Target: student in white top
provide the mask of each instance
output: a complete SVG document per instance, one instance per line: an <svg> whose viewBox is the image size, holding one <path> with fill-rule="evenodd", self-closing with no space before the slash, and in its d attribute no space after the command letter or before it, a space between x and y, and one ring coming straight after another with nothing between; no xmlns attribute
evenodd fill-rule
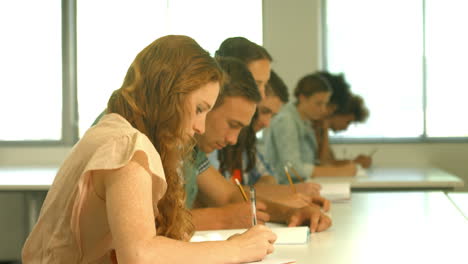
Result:
<svg viewBox="0 0 468 264"><path fill-rule="evenodd" d="M231 237L228 241L192 243L186 242L194 232L190 215L184 205L184 193L180 165L192 148L193 136L204 132L206 115L212 108L218 95L223 76L222 72L215 60L192 39L184 36L166 36L155 41L138 54L128 71L121 88L114 92L108 102L107 113L98 123L87 131L61 166L42 208L38 222L29 236L23 250L23 263L173 263L240 263L260 260L273 251L272 244L277 237L266 227L259 225L250 229L243 234Z"/></svg>

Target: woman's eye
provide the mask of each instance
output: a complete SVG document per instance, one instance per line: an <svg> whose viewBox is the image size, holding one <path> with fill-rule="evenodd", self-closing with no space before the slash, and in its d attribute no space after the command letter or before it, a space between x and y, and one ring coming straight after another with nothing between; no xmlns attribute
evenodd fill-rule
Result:
<svg viewBox="0 0 468 264"><path fill-rule="evenodd" d="M197 106L196 110L196 114L199 114L203 112L203 109L199 106Z"/></svg>

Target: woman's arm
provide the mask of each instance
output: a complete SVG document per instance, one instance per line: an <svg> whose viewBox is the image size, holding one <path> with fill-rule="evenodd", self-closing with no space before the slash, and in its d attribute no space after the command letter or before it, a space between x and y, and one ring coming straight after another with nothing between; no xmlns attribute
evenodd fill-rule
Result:
<svg viewBox="0 0 468 264"><path fill-rule="evenodd" d="M144 161L138 159L137 155L127 165L120 169L108 171L96 171L93 176L97 181L98 191L102 191L105 198L109 224L115 248L117 259L120 264L130 263L134 264L147 263L234 263L259 260L272 251L272 242L277 238L268 228L257 228L228 241L214 242L191 243L170 239L156 234L155 217L153 209L152 190L152 176L142 165Z"/></svg>

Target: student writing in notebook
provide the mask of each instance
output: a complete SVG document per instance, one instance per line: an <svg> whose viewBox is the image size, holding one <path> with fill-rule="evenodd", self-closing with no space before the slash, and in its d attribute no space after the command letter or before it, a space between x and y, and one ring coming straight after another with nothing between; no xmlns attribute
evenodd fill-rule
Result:
<svg viewBox="0 0 468 264"><path fill-rule="evenodd" d="M223 74L216 61L193 40L184 36L166 36L155 41L138 54L128 70L121 88L115 91L109 100L106 113L97 124L88 130L63 163L47 195L37 223L28 238L23 249L22 263L225 263L241 263L260 260L273 250L272 244L276 237L267 227L257 226L238 236L231 237L228 241L195 243L186 242L194 232L189 212L185 209L182 179L179 173L182 162L191 147L192 137L204 132L205 117L216 101L223 78Z"/></svg>
<svg viewBox="0 0 468 264"><path fill-rule="evenodd" d="M291 194L291 187L284 185L277 185L276 179L272 176L273 172L270 164L267 163L264 157L257 148L256 133L269 126L272 117L278 113L283 104L287 102L289 97L288 90L285 84L277 74L272 70L269 81L265 90L265 96L259 104L256 112L251 123L241 131L238 138L238 142L234 145L227 146L220 150L213 153L210 157L212 163L226 178L231 179L236 171L240 172L241 180L246 185L255 185L260 196L275 199L281 197L284 193ZM329 209L329 201L319 197L320 185L311 182L294 184L298 193L306 196L302 199L289 199L288 204L300 204L313 201L317 202L324 207L325 211Z"/></svg>
<svg viewBox="0 0 468 264"><path fill-rule="evenodd" d="M213 109L207 117L205 134L196 136L197 146L194 151L195 162L186 174L186 189L189 197L196 197L195 203L187 198L187 206L193 207L192 212L195 225L198 230L244 228L250 226L252 217L249 203L244 202L240 192L234 184L224 178L216 169L211 166L205 155L216 149L221 149L227 145L236 143L238 135L242 128L249 124L260 99L260 94L254 79L245 64L238 60L231 58L222 58L218 61L228 76L228 82L223 86L222 91ZM304 206L300 208L295 208L275 202L262 200L257 203L257 217L260 224L269 221L286 223L292 226L308 224L312 231L322 231L330 226L331 220L321 212L320 208L316 206Z"/></svg>
<svg viewBox="0 0 468 264"><path fill-rule="evenodd" d="M333 93L328 104L326 117L313 123L319 148L319 154L320 164L345 164L349 162L349 159L337 159L330 147L329 140L329 130L330 130L336 133L347 129L351 123L362 123L368 118L369 112L367 108L365 107L363 99L359 96L351 93L349 85L342 74L333 74L326 72L319 72L330 84L333 88ZM370 167L372 160L370 155L361 154L351 161L361 165L364 169Z"/></svg>
<svg viewBox="0 0 468 264"><path fill-rule="evenodd" d="M297 84L294 93L297 101L289 103L283 107L279 114L272 120L269 131L265 136L265 155L267 159L274 167L274 171L279 183L284 184L289 183L283 167L291 163L301 178L306 179L318 176L354 176L357 170L356 165L352 162L341 165L320 164L318 153L318 146L313 126L313 122L323 119L327 113L327 106L330 98L333 92L331 85L320 73L306 75ZM301 181L295 174L291 175L295 182Z"/></svg>

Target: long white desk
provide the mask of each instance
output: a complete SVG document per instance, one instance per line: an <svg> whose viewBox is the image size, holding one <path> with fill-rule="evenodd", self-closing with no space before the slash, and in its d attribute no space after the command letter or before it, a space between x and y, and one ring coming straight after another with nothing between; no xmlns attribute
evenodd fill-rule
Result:
<svg viewBox="0 0 468 264"><path fill-rule="evenodd" d="M450 190L459 187L463 187L464 183L460 178L437 168L372 168L367 170L367 176L351 177L319 177L312 180L319 182L350 182L353 191L368 190ZM9 190L16 191L47 191L55 178L58 168L54 167L40 167L28 168L0 167L0 191L5 191Z"/></svg>
<svg viewBox="0 0 468 264"><path fill-rule="evenodd" d="M392 264L421 263L427 264L456 263L468 263L468 223L442 192L384 192L382 193L353 193L351 202L333 204L331 212L333 221L333 226L325 232L312 234L309 243L305 245L284 246L276 246L274 256L281 258L295 258L298 264L339 264L343 263L352 264L363 264L386 263Z"/></svg>
<svg viewBox="0 0 468 264"><path fill-rule="evenodd" d="M0 191L47 191L52 184L58 170L58 167L0 167Z"/></svg>
<svg viewBox="0 0 468 264"><path fill-rule="evenodd" d="M328 232L312 235L312 241L306 246L278 246L276 254L280 256L297 258L300 263L364 263L368 262L391 263L421 263L435 263L435 259L443 263L458 263L449 261L442 261L444 257L450 259L454 256L459 257L468 244L468 236L466 220L443 193L397 192L398 193L386 192L382 193L353 193L351 203L333 204L332 213L334 225ZM8 247L0 247L0 261L18 259L22 244L34 224L45 196L56 175L57 168L0 168L0 203L5 210L15 210L14 214L0 214L0 245L8 245ZM373 169L368 172L369 177L346 178L352 182L353 191L368 188L387 190L394 187L414 186L423 189L429 187L444 189L462 186L463 182L459 178L436 169ZM337 178L328 178L327 180L341 180ZM465 256L463 263L468 263ZM421 180L423 184L416 184ZM461 249L460 244L464 245Z"/></svg>
<svg viewBox="0 0 468 264"><path fill-rule="evenodd" d="M0 170L0 208L1 212L0 217L0 262L5 261L15 261L20 260L21 249L26 238L32 229L38 217L43 202L50 186L52 184L58 169L55 167L33 167L29 168L9 167L2 167Z"/></svg>
<svg viewBox="0 0 468 264"><path fill-rule="evenodd" d="M468 193L447 193L448 198L451 200L454 205L465 217L468 221Z"/></svg>
<svg viewBox="0 0 468 264"><path fill-rule="evenodd" d="M350 182L352 191L384 191L407 190L421 190L452 191L458 187L463 187L464 183L460 178L437 168L371 168L367 170L367 176L345 177L318 177L312 180L318 182Z"/></svg>

